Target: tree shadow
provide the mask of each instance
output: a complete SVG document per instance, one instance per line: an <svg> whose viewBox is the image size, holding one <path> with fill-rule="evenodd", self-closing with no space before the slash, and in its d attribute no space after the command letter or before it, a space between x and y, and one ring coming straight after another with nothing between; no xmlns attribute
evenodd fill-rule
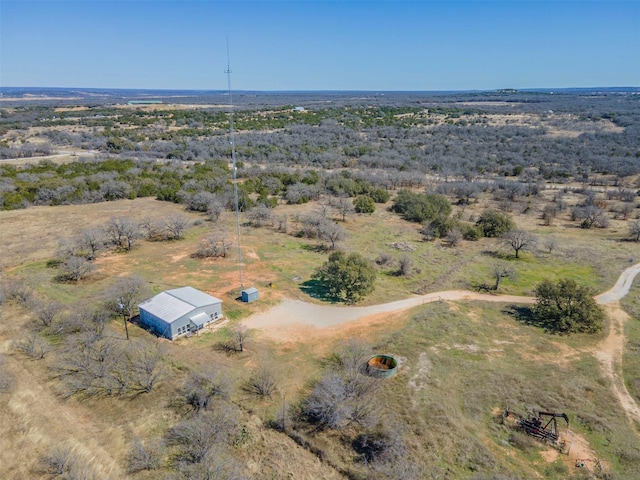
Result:
<svg viewBox="0 0 640 480"><path fill-rule="evenodd" d="M491 294L491 293L495 294L496 290L494 290L492 285L490 285L485 282L477 282L473 281L475 282L471 282L471 288L475 291L482 293Z"/></svg>
<svg viewBox="0 0 640 480"><path fill-rule="evenodd" d="M318 280L312 279L304 282L300 284L300 290L304 293L311 297L327 302L334 303L339 303L339 299L335 298L335 296L330 293L328 288L321 282Z"/></svg>
<svg viewBox="0 0 640 480"><path fill-rule="evenodd" d="M506 307L502 312L513 317L517 321L525 325L533 326L544 329L545 331L549 331L546 324L535 317L533 314L532 308L528 306L516 305L511 305Z"/></svg>
<svg viewBox="0 0 640 480"><path fill-rule="evenodd" d="M487 256L498 259L507 260L512 259L510 258L515 258L515 256L504 252L491 250L483 250L482 252L481 250L481 255Z"/></svg>
<svg viewBox="0 0 640 480"><path fill-rule="evenodd" d="M330 249L327 245L319 243L320 244L305 244L301 246L301 249L304 250L316 253L326 253L331 250Z"/></svg>

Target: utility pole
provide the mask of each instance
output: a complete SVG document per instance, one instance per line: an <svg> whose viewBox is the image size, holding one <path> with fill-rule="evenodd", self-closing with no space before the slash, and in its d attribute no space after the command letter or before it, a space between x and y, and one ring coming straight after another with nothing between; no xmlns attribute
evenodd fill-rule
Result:
<svg viewBox="0 0 640 480"><path fill-rule="evenodd" d="M124 325L126 334L126 340L129 340L129 335L127 321L128 313L125 308L122 297L118 299L118 303L119 302L118 306L123 316Z"/></svg>
<svg viewBox="0 0 640 480"><path fill-rule="evenodd" d="M240 240L240 231L239 208L237 172L236 157L234 135L233 104L231 84L231 71L230 66L229 43L227 37L227 69L226 71L228 83L228 94L230 107L229 114L229 140L231 148L232 164L232 171L234 190L234 202L236 217L237 249L238 265L240 288L243 289L242 266L242 258Z"/></svg>

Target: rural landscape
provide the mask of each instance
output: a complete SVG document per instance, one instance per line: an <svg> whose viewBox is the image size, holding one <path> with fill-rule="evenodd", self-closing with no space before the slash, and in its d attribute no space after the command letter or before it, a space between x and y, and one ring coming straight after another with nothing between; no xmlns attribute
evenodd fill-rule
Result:
<svg viewBox="0 0 640 480"><path fill-rule="evenodd" d="M286 93L232 92L0 88L0 479L203 479L496 479L638 479L640 472L640 91L632 88L431 93L364 92ZM221 313L170 332L148 323L144 303L188 286L221 302Z"/></svg>

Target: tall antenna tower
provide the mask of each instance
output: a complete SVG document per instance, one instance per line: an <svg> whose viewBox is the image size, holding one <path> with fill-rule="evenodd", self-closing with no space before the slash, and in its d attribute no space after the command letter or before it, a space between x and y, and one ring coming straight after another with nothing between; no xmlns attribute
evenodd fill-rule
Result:
<svg viewBox="0 0 640 480"><path fill-rule="evenodd" d="M230 66L229 43L227 37L227 68L226 72L228 83L228 93L230 109L229 112L229 140L231 148L232 164L232 173L234 189L234 203L236 218L237 250L238 266L240 286L241 290L243 289L242 262L242 257L240 239L240 230L239 207L237 172L236 157L234 135L233 102L231 84L231 71Z"/></svg>

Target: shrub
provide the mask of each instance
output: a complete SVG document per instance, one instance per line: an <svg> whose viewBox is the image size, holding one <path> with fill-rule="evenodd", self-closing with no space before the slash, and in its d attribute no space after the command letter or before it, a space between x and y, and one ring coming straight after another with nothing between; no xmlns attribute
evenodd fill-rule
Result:
<svg viewBox="0 0 640 480"><path fill-rule="evenodd" d="M361 195L356 197L353 201L353 205L356 212L359 213L372 214L375 210L375 203L373 199L369 196L365 195Z"/></svg>
<svg viewBox="0 0 640 480"><path fill-rule="evenodd" d="M356 253L347 255L339 250L330 255L328 260L313 273L313 278L318 280L323 284L330 297L352 303L367 295L373 291L375 283L376 274L375 270L364 257Z"/></svg>
<svg viewBox="0 0 640 480"><path fill-rule="evenodd" d="M447 199L443 196L435 194L421 194L413 192L409 190L400 190L394 200L391 209L396 213L400 214L405 220L422 223L431 221L437 218L445 218L449 216L451 212L451 205Z"/></svg>
<svg viewBox="0 0 640 480"><path fill-rule="evenodd" d="M482 213L475 225L482 231L483 236L492 238L499 237L515 227L514 223L508 215L493 210L489 210Z"/></svg>
<svg viewBox="0 0 640 480"><path fill-rule="evenodd" d="M540 283L535 289L536 297L536 303L532 310L533 316L537 323L554 332L563 333L573 333L578 332L595 333L603 329L604 311L596 302L593 296L594 292L590 288L577 285L575 281L567 279L563 279L556 283L546 280Z"/></svg>

